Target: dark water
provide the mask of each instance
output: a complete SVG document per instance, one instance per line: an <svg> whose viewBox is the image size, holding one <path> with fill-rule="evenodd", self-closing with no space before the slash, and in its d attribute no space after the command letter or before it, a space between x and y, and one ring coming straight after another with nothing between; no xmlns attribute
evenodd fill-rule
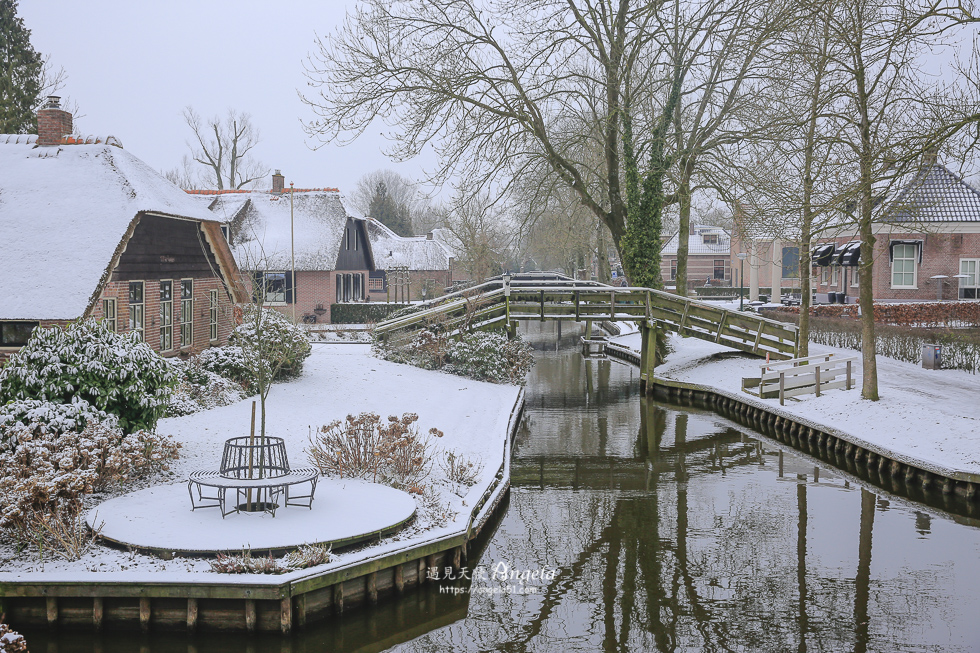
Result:
<svg viewBox="0 0 980 653"><path fill-rule="evenodd" d="M555 352L554 332L533 327L528 335L541 350L527 388L527 405L516 443L510 503L470 569L476 580L444 580L369 610L358 610L289 639L216 636L92 637L78 634L51 639L43 633L29 633L34 651L408 651L980 651L980 529L969 520L886 493L713 414L666 407L638 396L635 370L615 362L583 359L572 346Z"/></svg>

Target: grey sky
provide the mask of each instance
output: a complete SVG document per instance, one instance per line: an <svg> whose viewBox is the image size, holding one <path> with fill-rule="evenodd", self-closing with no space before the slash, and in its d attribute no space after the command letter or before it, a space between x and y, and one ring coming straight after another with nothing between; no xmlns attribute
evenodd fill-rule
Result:
<svg viewBox="0 0 980 653"><path fill-rule="evenodd" d="M170 0L159 2L121 0L20 0L18 12L31 32L34 47L66 71L70 79L61 93L77 102L84 117L78 122L78 133L119 137L126 149L159 170L178 166L190 135L180 113L190 104L204 117L225 113L228 107L250 112L263 140L256 149L257 158L272 168L279 168L298 187L337 187L348 195L361 175L379 168L390 168L409 178L421 179L423 166L432 167L434 160L395 164L381 153L385 143L378 129L346 147L325 146L314 152L299 122L312 116L296 94L305 87L302 62L314 45L314 33L329 34L344 20L346 1L291 0L258 2L247 0Z"/></svg>

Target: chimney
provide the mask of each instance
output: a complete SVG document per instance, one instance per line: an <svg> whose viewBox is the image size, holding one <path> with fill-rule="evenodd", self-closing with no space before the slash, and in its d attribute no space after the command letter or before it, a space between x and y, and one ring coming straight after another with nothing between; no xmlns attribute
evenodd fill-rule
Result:
<svg viewBox="0 0 980 653"><path fill-rule="evenodd" d="M429 240L433 240L434 238L434 233L431 231L429 231L426 236L426 239Z"/></svg>
<svg viewBox="0 0 980 653"><path fill-rule="evenodd" d="M278 168L272 176L272 193L282 194L284 191L284 177Z"/></svg>
<svg viewBox="0 0 980 653"><path fill-rule="evenodd" d="M938 146L932 146L923 151L922 163L922 167L930 167L937 164L938 156Z"/></svg>
<svg viewBox="0 0 980 653"><path fill-rule="evenodd" d="M47 101L43 108L38 111L38 134L37 145L45 146L59 145L63 137L72 134L73 129L72 114L60 108L60 96L48 96Z"/></svg>

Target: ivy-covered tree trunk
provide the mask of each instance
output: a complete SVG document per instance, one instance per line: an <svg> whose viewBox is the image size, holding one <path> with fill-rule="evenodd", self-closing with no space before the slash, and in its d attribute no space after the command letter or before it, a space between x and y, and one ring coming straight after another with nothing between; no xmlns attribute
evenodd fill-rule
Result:
<svg viewBox="0 0 980 653"><path fill-rule="evenodd" d="M0 133L15 134L38 132L35 109L39 102L42 85L43 60L41 55L34 50L30 42L30 31L24 25L23 20L17 16L17 0L0 0Z"/></svg>

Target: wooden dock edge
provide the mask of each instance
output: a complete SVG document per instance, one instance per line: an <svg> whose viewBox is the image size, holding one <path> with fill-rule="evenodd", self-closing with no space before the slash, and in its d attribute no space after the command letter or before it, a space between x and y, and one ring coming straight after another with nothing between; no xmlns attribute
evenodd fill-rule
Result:
<svg viewBox="0 0 980 653"><path fill-rule="evenodd" d="M855 435L780 411L742 394L731 393L712 387L655 377L651 386L645 384L641 391L662 401L710 410L754 429L777 440L823 460L845 471L860 469L882 480L903 482L905 488L928 493L936 492L945 497L956 495L966 500L969 512L980 511L980 474L944 469L935 464L902 456L877 445L863 441ZM606 354L639 366L640 355L631 349L614 343L607 343Z"/></svg>
<svg viewBox="0 0 980 653"><path fill-rule="evenodd" d="M471 541L477 537L501 504L509 489L513 441L524 406L525 390L521 389L511 409L499 469L471 511L465 528L443 536L324 571L295 572L277 582L276 577L262 576L236 583L221 582L219 574L202 574L201 582L153 582L113 581L109 574L97 582L58 579L53 573L52 580L0 581L0 611L15 628L37 627L97 631L217 631L280 632L284 635L355 607L375 604L382 596L402 594L406 587L426 583L430 572L451 566L458 569L467 563Z"/></svg>

